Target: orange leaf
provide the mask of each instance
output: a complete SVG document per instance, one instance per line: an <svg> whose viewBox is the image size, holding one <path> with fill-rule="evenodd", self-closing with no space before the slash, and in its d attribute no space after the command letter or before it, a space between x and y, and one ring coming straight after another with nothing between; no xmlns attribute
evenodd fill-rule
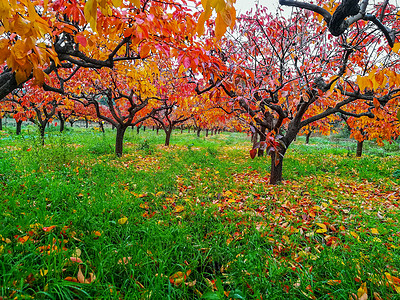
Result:
<svg viewBox="0 0 400 300"><path fill-rule="evenodd" d="M143 58L147 57L151 49L149 45L145 44L142 44L140 50L140 57Z"/></svg>
<svg viewBox="0 0 400 300"><path fill-rule="evenodd" d="M53 226L45 227L42 228L43 231L48 232L52 231L56 226L54 224Z"/></svg>
<svg viewBox="0 0 400 300"><path fill-rule="evenodd" d="M327 283L332 286L341 284L341 280L328 280Z"/></svg>

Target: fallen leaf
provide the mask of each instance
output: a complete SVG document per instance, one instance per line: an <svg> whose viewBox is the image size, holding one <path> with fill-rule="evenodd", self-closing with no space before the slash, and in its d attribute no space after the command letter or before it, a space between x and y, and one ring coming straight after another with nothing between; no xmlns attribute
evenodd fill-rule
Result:
<svg viewBox="0 0 400 300"><path fill-rule="evenodd" d="M379 235L379 231L375 228L371 228L370 230L372 234Z"/></svg>
<svg viewBox="0 0 400 300"><path fill-rule="evenodd" d="M357 294L358 300L364 300L368 299L368 295L367 292L368 294L366 283L365 281L360 287L357 292Z"/></svg>
<svg viewBox="0 0 400 300"><path fill-rule="evenodd" d="M128 219L127 217L122 217L124 218L120 218L118 221L118 224L122 225L126 223Z"/></svg>
<svg viewBox="0 0 400 300"><path fill-rule="evenodd" d="M341 284L341 280L328 280L327 283L332 286Z"/></svg>

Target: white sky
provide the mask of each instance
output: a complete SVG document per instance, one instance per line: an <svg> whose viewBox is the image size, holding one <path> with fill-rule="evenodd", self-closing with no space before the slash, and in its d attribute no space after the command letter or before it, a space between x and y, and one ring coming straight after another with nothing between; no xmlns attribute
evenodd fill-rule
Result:
<svg viewBox="0 0 400 300"><path fill-rule="evenodd" d="M238 14L243 13L244 13L252 8L254 8L256 3L259 3L260 5L268 7L268 8L271 12L275 12L277 7L279 6L279 0L236 0L236 2L234 5L238 13Z"/></svg>

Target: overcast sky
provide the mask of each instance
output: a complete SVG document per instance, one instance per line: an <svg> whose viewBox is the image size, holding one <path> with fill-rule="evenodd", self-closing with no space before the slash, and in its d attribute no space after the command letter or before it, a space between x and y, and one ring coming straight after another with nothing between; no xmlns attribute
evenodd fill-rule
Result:
<svg viewBox="0 0 400 300"><path fill-rule="evenodd" d="M279 0L236 0L236 2L234 5L237 11L243 13L252 8L254 8L256 3L259 3L260 5L268 7L268 9L272 12L274 12L279 5Z"/></svg>

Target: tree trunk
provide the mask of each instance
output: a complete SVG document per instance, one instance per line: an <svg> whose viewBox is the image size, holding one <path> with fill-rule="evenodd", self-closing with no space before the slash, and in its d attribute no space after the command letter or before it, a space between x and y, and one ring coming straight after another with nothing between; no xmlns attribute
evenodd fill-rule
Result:
<svg viewBox="0 0 400 300"><path fill-rule="evenodd" d="M181 135L183 132L183 126L180 127Z"/></svg>
<svg viewBox="0 0 400 300"><path fill-rule="evenodd" d="M45 125L41 126L43 125L39 125L39 129L41 141L42 146L44 146L45 133L46 123ZM48 122L47 125L49 124Z"/></svg>
<svg viewBox="0 0 400 300"><path fill-rule="evenodd" d="M143 126L143 130L145 133L146 130L146 126Z"/></svg>
<svg viewBox="0 0 400 300"><path fill-rule="evenodd" d="M64 131L65 127L65 119L61 114L60 112L58 116L59 117L60 123L60 133Z"/></svg>
<svg viewBox="0 0 400 300"><path fill-rule="evenodd" d="M85 127L88 128L89 124L88 119L85 118Z"/></svg>
<svg viewBox="0 0 400 300"><path fill-rule="evenodd" d="M282 180L282 173L283 161L284 153L280 153L283 154L281 155L279 153L273 152L271 154L271 169L270 180L270 184L275 185L281 182ZM279 161L276 161L276 159L279 159Z"/></svg>
<svg viewBox="0 0 400 300"><path fill-rule="evenodd" d="M157 126L156 130L156 134L159 135L159 129L161 129Z"/></svg>
<svg viewBox="0 0 400 300"><path fill-rule="evenodd" d="M190 133L190 131L191 127L189 125L188 130L189 135Z"/></svg>
<svg viewBox="0 0 400 300"><path fill-rule="evenodd" d="M357 141L356 157L360 157L362 156L363 146L364 141Z"/></svg>
<svg viewBox="0 0 400 300"><path fill-rule="evenodd" d="M197 129L197 137L201 137L200 136L201 129L199 129L201 128Z"/></svg>
<svg viewBox="0 0 400 300"><path fill-rule="evenodd" d="M71 128L73 127L74 121L69 121Z"/></svg>
<svg viewBox="0 0 400 300"><path fill-rule="evenodd" d="M3 130L3 126L2 119L0 116L0 130Z"/></svg>
<svg viewBox="0 0 400 300"><path fill-rule="evenodd" d="M115 154L119 157L121 157L123 152L123 144L124 134L127 127L125 126L118 125L116 128L117 130L116 139L115 150Z"/></svg>
<svg viewBox="0 0 400 300"><path fill-rule="evenodd" d="M137 128L137 134L139 134L140 126L137 126L136 130Z"/></svg>
<svg viewBox="0 0 400 300"><path fill-rule="evenodd" d="M309 144L310 137L311 135L311 131L309 131L306 136L306 144Z"/></svg>
<svg viewBox="0 0 400 300"><path fill-rule="evenodd" d="M17 121L16 126L16 135L20 135L21 134L22 122L23 121Z"/></svg>
<svg viewBox="0 0 400 300"><path fill-rule="evenodd" d="M210 129L206 128L206 137L208 137L208 134L209 130Z"/></svg>
<svg viewBox="0 0 400 300"><path fill-rule="evenodd" d="M165 146L169 146L170 144L170 140L172 131L172 127L171 129L168 129L164 132L166 133Z"/></svg>

